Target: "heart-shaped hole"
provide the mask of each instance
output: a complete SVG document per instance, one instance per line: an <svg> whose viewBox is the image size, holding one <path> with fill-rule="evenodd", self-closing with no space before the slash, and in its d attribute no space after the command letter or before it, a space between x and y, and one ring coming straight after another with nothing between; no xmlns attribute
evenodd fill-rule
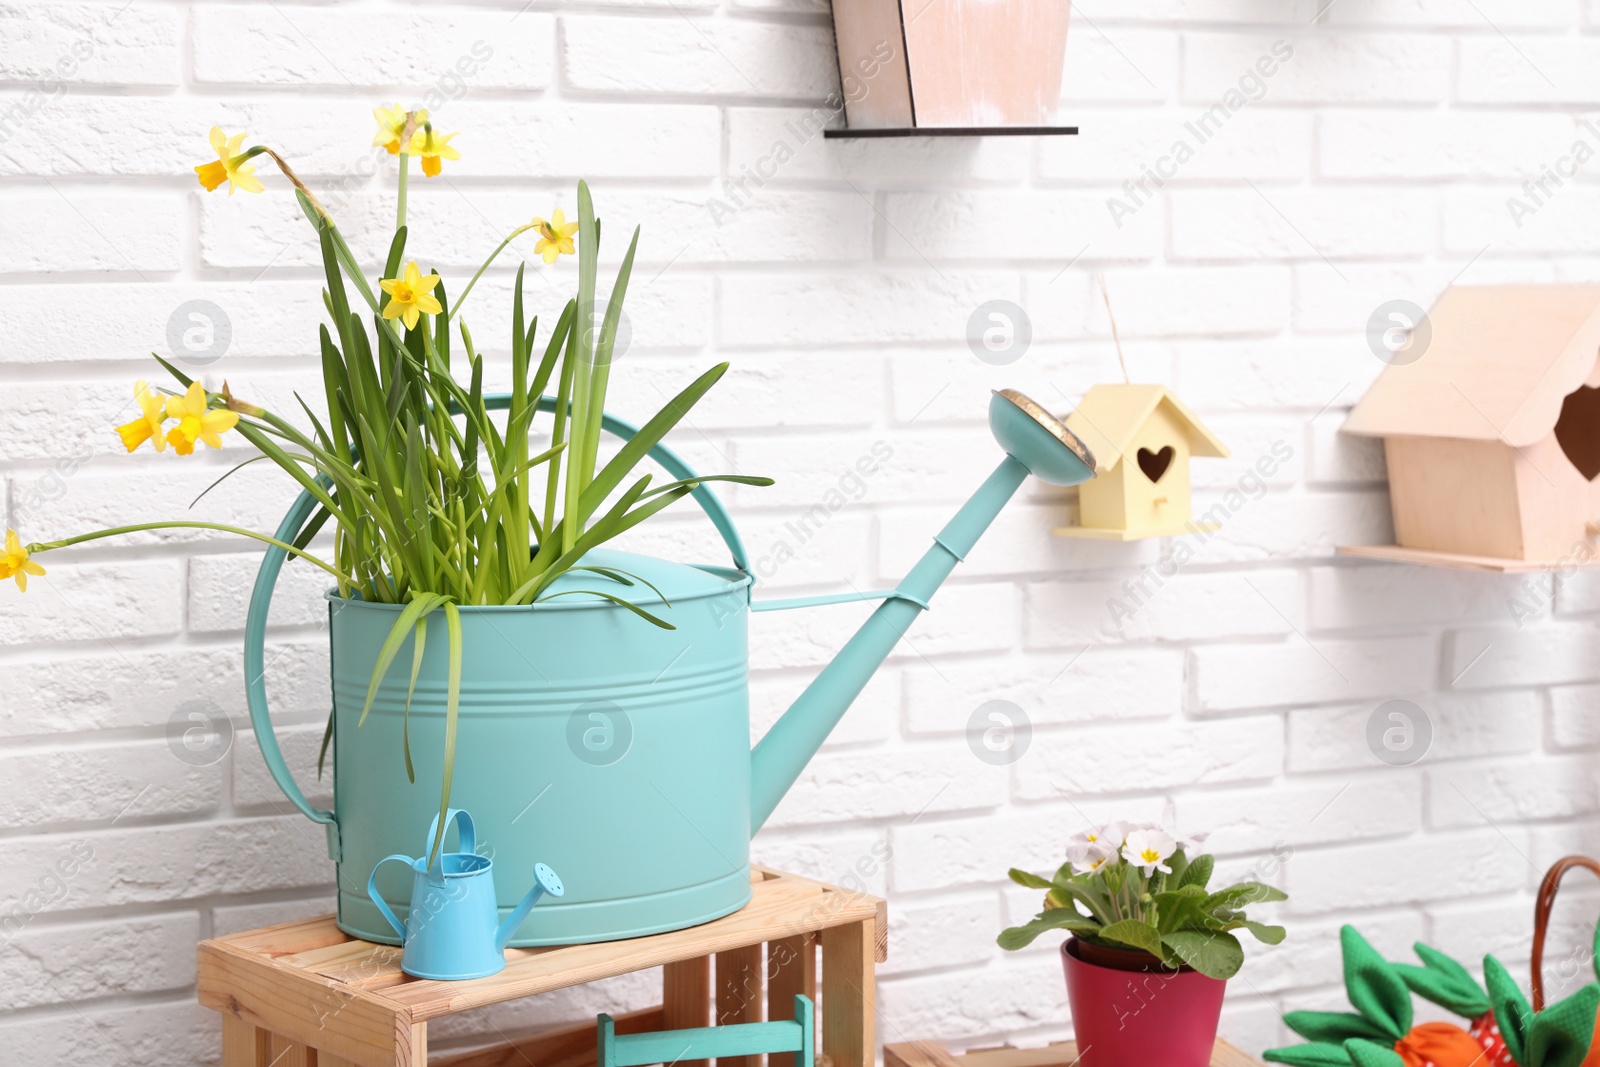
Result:
<svg viewBox="0 0 1600 1067"><path fill-rule="evenodd" d="M1137 453L1137 461L1141 470L1152 483L1157 483L1169 468L1174 457L1174 449L1171 445L1162 447L1157 453L1141 447Z"/></svg>
<svg viewBox="0 0 1600 1067"><path fill-rule="evenodd" d="M1566 397L1554 432L1558 443L1575 468L1591 483L1600 475L1600 389L1583 386Z"/></svg>

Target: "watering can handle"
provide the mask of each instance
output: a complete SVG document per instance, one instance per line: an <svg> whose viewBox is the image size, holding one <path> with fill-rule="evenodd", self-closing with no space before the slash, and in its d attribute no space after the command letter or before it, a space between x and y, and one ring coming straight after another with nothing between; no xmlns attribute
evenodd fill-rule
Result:
<svg viewBox="0 0 1600 1067"><path fill-rule="evenodd" d="M449 822L453 821L457 823L459 831L458 851L465 853L476 853L475 827L470 814L464 809L449 808L447 813L446 832L448 834ZM436 813L430 824L424 844L423 855L431 855L435 836L439 825L439 818ZM440 853L442 858L443 850L441 846Z"/></svg>
<svg viewBox="0 0 1600 1067"><path fill-rule="evenodd" d="M406 935L406 927L400 921L390 906L383 898L377 887L378 872L385 863L392 861L403 861L410 867L416 862L413 858L402 854L391 854L378 862L369 876L367 890L369 896L385 918L404 942Z"/></svg>
<svg viewBox="0 0 1600 1067"><path fill-rule="evenodd" d="M341 857L335 812L314 808L295 781L283 757L273 729L266 698L264 641L272 594L287 554L284 549L272 545L266 552L256 580L248 610L244 652L248 704L252 725L264 760L275 782L298 811L327 828L329 856L337 863ZM730 516L709 485L702 482L692 493L723 539L738 570L748 571L746 550ZM309 492L302 491L275 533L276 540L291 544L319 505ZM659 442L648 451L648 456L678 480L693 478L696 472L666 445ZM640 431L633 425L606 412L603 417L603 429L624 440L631 440ZM483 398L488 410L502 410L510 406L510 394L495 394ZM559 400L546 394L537 404L541 412L553 411Z"/></svg>

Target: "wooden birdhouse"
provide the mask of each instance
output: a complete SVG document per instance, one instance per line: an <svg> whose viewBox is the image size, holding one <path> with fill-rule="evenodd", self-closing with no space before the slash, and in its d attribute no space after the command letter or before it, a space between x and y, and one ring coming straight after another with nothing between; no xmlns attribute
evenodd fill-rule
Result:
<svg viewBox="0 0 1600 1067"><path fill-rule="evenodd" d="M1096 478L1079 486L1080 525L1056 529L1059 535L1117 540L1131 540L1182 533L1201 528L1192 526L1190 460L1192 456L1227 457L1228 449L1164 386L1145 384L1105 384L1092 387L1074 412L1066 420L1066 426L1086 444L1095 457Z"/></svg>
<svg viewBox="0 0 1600 1067"><path fill-rule="evenodd" d="M1010 127L1042 132L1060 96L1071 0L948 0L942 3L903 4L896 0L833 0L832 7L844 105L851 130L937 131L975 133Z"/></svg>
<svg viewBox="0 0 1600 1067"><path fill-rule="evenodd" d="M1384 439L1396 545L1341 547L1346 554L1503 571L1537 569L1566 560L1588 560L1593 554L1589 541L1600 525L1600 286L1594 285L1507 285L1448 288L1427 314L1430 337L1411 362L1388 366L1344 422L1344 432Z"/></svg>

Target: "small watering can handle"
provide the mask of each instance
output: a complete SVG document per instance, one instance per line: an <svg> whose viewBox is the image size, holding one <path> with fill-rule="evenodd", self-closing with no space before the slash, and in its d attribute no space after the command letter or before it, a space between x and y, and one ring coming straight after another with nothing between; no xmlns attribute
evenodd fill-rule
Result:
<svg viewBox="0 0 1600 1067"><path fill-rule="evenodd" d="M403 861L409 868L416 862L413 858L402 854L391 854L378 862L369 876L367 890L370 898L401 938L403 943L407 932L405 926L382 896L377 887L378 872L384 864L393 861Z"/></svg>
<svg viewBox="0 0 1600 1067"><path fill-rule="evenodd" d="M449 822L454 820L459 830L459 843L457 851L465 853L476 853L475 826L469 813L463 809L450 808L447 813L446 834L448 833ZM439 818L436 814L430 824L424 844L423 855L432 855L433 844L439 825ZM440 851L441 857L444 851L441 847Z"/></svg>
<svg viewBox="0 0 1600 1067"><path fill-rule="evenodd" d="M256 580L248 610L244 652L248 704L253 728L265 763L278 786L301 813L328 828L330 858L340 860L335 813L312 807L289 771L276 738L266 701L264 636L273 592L287 553L275 545L266 551ZM746 550L729 514L708 484L702 483L692 493L723 539L738 569L748 571ZM319 505L309 492L301 492L275 533L276 540L291 544ZM663 443L658 443L648 451L648 456L678 480L697 476L687 463ZM639 431L633 425L608 413L603 415L603 429L624 440L632 440ZM484 398L488 410L503 410L509 406L510 394L495 394ZM553 411L558 400L548 395L541 398L537 406L541 412Z"/></svg>

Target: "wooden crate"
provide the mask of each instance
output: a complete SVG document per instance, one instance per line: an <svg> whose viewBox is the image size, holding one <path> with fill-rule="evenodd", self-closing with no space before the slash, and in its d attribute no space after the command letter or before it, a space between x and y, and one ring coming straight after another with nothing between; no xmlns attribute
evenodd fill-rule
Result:
<svg viewBox="0 0 1600 1067"><path fill-rule="evenodd" d="M884 1049L884 1067L1072 1067L1078 1061L1077 1044L1069 1041L1033 1048L991 1048L971 1050L964 1054L952 1054L936 1042L913 1042L886 1045ZM1261 1063L1218 1038L1213 1053L1210 1067L1262 1067ZM1149 1067L1163 1067L1159 1063Z"/></svg>
<svg viewBox="0 0 1600 1067"><path fill-rule="evenodd" d="M884 900L759 867L752 873L753 900L739 912L700 926L653 936L597 944L508 950L506 970L490 978L453 982L414 979L399 971L400 949L358 940L338 930L331 916L203 941L198 949L199 1001L223 1015L223 1067L527 1067L590 1067L597 1061L594 1019L500 1047L428 1060L428 1020L652 967L663 967L662 1005L616 1017L618 1033L671 1029L792 1017L795 993L819 999L820 1050L833 1067L871 1067L874 1062L874 969L886 956L886 905ZM751 1058L718 1060L718 1067L762 1067ZM767 1067L792 1067L792 1054L766 1056Z"/></svg>

